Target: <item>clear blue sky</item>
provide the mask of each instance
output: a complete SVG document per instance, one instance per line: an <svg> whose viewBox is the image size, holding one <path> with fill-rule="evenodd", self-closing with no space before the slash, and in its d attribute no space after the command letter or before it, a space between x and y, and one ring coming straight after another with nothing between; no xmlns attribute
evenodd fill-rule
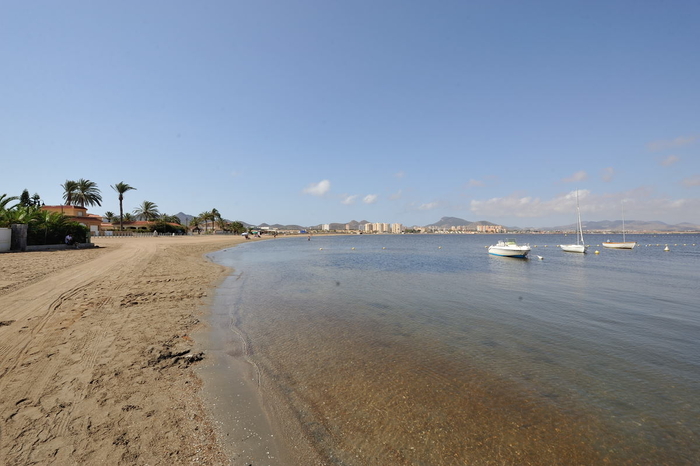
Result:
<svg viewBox="0 0 700 466"><path fill-rule="evenodd" d="M623 199L626 219L700 223L700 3L696 1L328 1L159 1L79 2L67 1L3 2L0 14L0 194L39 193L46 204L62 203L62 182L84 178L97 182L105 201L90 212L118 211L117 195L109 186L122 180L138 189L126 194L125 211L131 211L145 199L157 203L161 212L197 214L216 207L226 218L252 223L315 224L356 220L423 225L451 216L523 227L569 224L575 222L574 191L579 189L583 220L619 219Z"/></svg>

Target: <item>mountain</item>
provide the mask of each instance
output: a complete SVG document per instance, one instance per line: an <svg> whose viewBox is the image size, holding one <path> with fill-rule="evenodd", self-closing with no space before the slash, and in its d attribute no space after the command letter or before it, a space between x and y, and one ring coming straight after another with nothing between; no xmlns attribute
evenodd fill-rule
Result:
<svg viewBox="0 0 700 466"><path fill-rule="evenodd" d="M492 226L497 224L486 221L481 221L473 222L459 218L455 217L442 217L440 220L434 223L426 226L431 227L446 228L462 226L466 226L476 230L477 225L490 225Z"/></svg>

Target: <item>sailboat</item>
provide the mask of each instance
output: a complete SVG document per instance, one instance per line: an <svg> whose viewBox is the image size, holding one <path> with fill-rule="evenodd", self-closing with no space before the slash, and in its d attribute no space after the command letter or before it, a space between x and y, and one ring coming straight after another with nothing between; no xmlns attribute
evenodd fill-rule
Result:
<svg viewBox="0 0 700 466"><path fill-rule="evenodd" d="M626 241L625 234L624 206L624 203L622 203L622 236L623 234L622 242L617 242L607 241L602 243L603 247L607 248L616 249L632 249L636 246L637 242L630 242Z"/></svg>
<svg viewBox="0 0 700 466"><path fill-rule="evenodd" d="M578 191L576 191L577 220L577 237L576 244L562 245L558 245L562 250L566 252L581 253L586 253L587 248L586 248L583 237L582 226L580 212L578 195Z"/></svg>

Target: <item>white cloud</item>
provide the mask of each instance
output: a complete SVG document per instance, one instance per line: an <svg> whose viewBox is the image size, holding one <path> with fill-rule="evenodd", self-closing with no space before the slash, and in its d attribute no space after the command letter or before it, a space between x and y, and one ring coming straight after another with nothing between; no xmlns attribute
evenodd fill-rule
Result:
<svg viewBox="0 0 700 466"><path fill-rule="evenodd" d="M372 194L365 196L363 199L363 203L368 204L373 204L377 202L378 196L374 194Z"/></svg>
<svg viewBox="0 0 700 466"><path fill-rule="evenodd" d="M316 196L322 196L326 194L330 189L330 180L323 180L317 183L312 183L302 190L303 194L308 194Z"/></svg>
<svg viewBox="0 0 700 466"><path fill-rule="evenodd" d="M673 155L670 155L666 157L662 159L661 159L659 163L663 166L670 166L674 164L680 160L681 159L677 156Z"/></svg>
<svg viewBox="0 0 700 466"><path fill-rule="evenodd" d="M571 176L562 180L562 182L568 183L575 182L579 182L587 179L588 177L587 173L586 172L582 170L575 173Z"/></svg>
<svg viewBox="0 0 700 466"><path fill-rule="evenodd" d="M539 198L534 198L530 196L522 196L517 194L513 194L507 197L493 198L484 201L476 200L472 200L470 204L470 209L474 214L485 217L508 217L533 218L542 217L554 214L569 214L575 211L576 201L576 191L573 191L561 194L550 200L544 201ZM578 190L579 200L587 198L591 192L587 190Z"/></svg>
<svg viewBox="0 0 700 466"><path fill-rule="evenodd" d="M661 220L670 223L677 223L685 221L692 221L692 213L700 211L700 198L672 198L661 195L651 187L642 186L623 192L595 194L588 190L579 190L580 207L583 220L620 219L622 202L624 201L625 217L631 220ZM497 221L501 218L541 219L556 217L563 223L573 223L576 210L576 190L559 194L547 200L515 193L509 196L484 200L473 200L470 205L471 212L481 218ZM700 186L700 175L684 179L685 186ZM555 226L545 219L543 225Z"/></svg>
<svg viewBox="0 0 700 466"><path fill-rule="evenodd" d="M405 176L405 172L401 170L396 173L393 175L397 178L403 178Z"/></svg>
<svg viewBox="0 0 700 466"><path fill-rule="evenodd" d="M481 187L485 186L485 183L483 181L471 179L467 182L467 186L470 187Z"/></svg>
<svg viewBox="0 0 700 466"><path fill-rule="evenodd" d="M430 203L425 203L418 206L418 210L431 210L439 206L438 202L432 202Z"/></svg>
<svg viewBox="0 0 700 466"><path fill-rule="evenodd" d="M615 174L615 171L613 167L607 167L601 170L601 179L605 182L611 182Z"/></svg>
<svg viewBox="0 0 700 466"><path fill-rule="evenodd" d="M687 187L691 187L700 186L700 175L696 175L684 179L682 182L683 185Z"/></svg>
<svg viewBox="0 0 700 466"><path fill-rule="evenodd" d="M688 136L686 137L678 137L674 139L670 140L661 140L649 142L647 146L650 151L660 151L684 146L693 143L697 138L697 136Z"/></svg>
<svg viewBox="0 0 700 466"><path fill-rule="evenodd" d="M341 200L342 204L349 205L350 205L354 204L358 197L358 195L347 195Z"/></svg>

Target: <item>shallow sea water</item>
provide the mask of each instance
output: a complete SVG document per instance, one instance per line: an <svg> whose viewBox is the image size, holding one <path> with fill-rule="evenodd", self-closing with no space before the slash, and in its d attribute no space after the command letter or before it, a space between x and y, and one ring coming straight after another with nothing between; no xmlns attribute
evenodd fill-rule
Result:
<svg viewBox="0 0 700 466"><path fill-rule="evenodd" d="M326 464L358 465L605 464L700 464L700 292L700 237L693 235L627 235L640 243L634 251L608 250L598 246L608 237L588 235L589 255L563 253L554 245L572 241L572 236L520 235L517 240L535 245L528 260L489 256L484 247L502 238L485 235L352 235L282 238L243 245L213 254L214 261L236 269L218 290L212 318L219 331L231 332L229 355L248 359L271 398L288 406L286 424L295 423Z"/></svg>

